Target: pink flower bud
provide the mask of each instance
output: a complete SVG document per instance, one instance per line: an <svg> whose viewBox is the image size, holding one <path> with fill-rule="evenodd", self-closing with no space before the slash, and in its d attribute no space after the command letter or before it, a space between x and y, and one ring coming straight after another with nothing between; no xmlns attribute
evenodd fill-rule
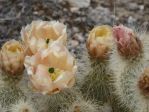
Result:
<svg viewBox="0 0 149 112"><path fill-rule="evenodd" d="M141 48L141 43L140 41L136 36L132 29L126 27L122 25L118 25L120 26L114 26L113 29L113 33L117 46L119 52L122 56L127 57L138 56L139 52L140 54Z"/></svg>

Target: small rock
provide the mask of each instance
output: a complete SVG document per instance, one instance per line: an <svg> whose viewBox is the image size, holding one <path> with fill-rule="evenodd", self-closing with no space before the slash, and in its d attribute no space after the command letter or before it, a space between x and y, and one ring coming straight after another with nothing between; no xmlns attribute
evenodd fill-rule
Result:
<svg viewBox="0 0 149 112"><path fill-rule="evenodd" d="M72 27L72 31L75 33L79 32L79 28L77 27Z"/></svg>
<svg viewBox="0 0 149 112"><path fill-rule="evenodd" d="M89 9L90 13L87 15L88 17L89 18L97 24L101 23L102 20L102 23L108 23L106 24L111 23L111 19L110 14L111 16L110 10L107 8L102 7L98 7L94 9L92 8Z"/></svg>
<svg viewBox="0 0 149 112"><path fill-rule="evenodd" d="M135 21L136 23L136 19L131 16L129 16L128 19L128 24L133 24Z"/></svg>
<svg viewBox="0 0 149 112"><path fill-rule="evenodd" d="M78 46L79 44L80 43L76 40L71 40L70 42L70 46L73 48Z"/></svg>
<svg viewBox="0 0 149 112"><path fill-rule="evenodd" d="M36 11L34 11L33 14L37 15L40 14Z"/></svg>
<svg viewBox="0 0 149 112"><path fill-rule="evenodd" d="M74 36L74 38L80 42L85 42L85 38L83 37L81 33L76 33Z"/></svg>
<svg viewBox="0 0 149 112"><path fill-rule="evenodd" d="M69 6L80 8L85 8L89 6L90 4L90 0L65 0L69 2L68 3L71 5Z"/></svg>
<svg viewBox="0 0 149 112"><path fill-rule="evenodd" d="M69 9L71 10L70 11L74 13L74 12L78 12L79 10L79 8L77 7L73 7Z"/></svg>
<svg viewBox="0 0 149 112"><path fill-rule="evenodd" d="M139 5L138 7L137 3L129 3L127 6L128 9L134 11L138 10L139 9Z"/></svg>
<svg viewBox="0 0 149 112"><path fill-rule="evenodd" d="M144 5L140 5L139 8L141 11L144 10Z"/></svg>

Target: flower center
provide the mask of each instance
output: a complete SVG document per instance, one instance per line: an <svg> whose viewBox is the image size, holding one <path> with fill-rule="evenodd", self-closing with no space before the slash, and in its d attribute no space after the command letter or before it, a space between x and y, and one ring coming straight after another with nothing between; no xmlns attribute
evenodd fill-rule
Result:
<svg viewBox="0 0 149 112"><path fill-rule="evenodd" d="M97 28L95 33L95 37L100 38L105 38L109 33L110 35L110 29L109 29L105 26L100 27L102 28Z"/></svg>
<svg viewBox="0 0 149 112"><path fill-rule="evenodd" d="M59 69L56 69L52 67L50 68L48 69L50 70L48 70L50 74L50 76L52 80L53 81L57 79L57 78L60 74L61 73Z"/></svg>
<svg viewBox="0 0 149 112"><path fill-rule="evenodd" d="M48 73L54 73L54 68L52 67L51 68L50 67L48 71L50 72Z"/></svg>
<svg viewBox="0 0 149 112"><path fill-rule="evenodd" d="M12 45L14 46L9 46L7 49L8 51L13 52L20 52L21 50L21 48L17 45Z"/></svg>
<svg viewBox="0 0 149 112"><path fill-rule="evenodd" d="M47 45L50 41L50 39L46 39L46 40Z"/></svg>

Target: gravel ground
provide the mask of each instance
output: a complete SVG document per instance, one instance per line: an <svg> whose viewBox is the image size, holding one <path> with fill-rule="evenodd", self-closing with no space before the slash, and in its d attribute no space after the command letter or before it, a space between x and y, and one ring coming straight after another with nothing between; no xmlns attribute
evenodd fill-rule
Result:
<svg viewBox="0 0 149 112"><path fill-rule="evenodd" d="M81 44L83 45L88 34L89 30L91 30L95 25L104 24L114 25L115 24L124 24L133 27L138 28L138 26L142 26L141 27L139 27L144 29L149 30L148 23L149 25L149 0L95 0L91 0L91 2L87 8L81 8L77 9L77 10L70 5L67 1L63 0L0 0L0 45L5 41L10 39L13 38L18 39L20 36L20 32L21 28L27 24L31 23L31 21L40 19L45 20L58 20L65 23L66 24L68 28L68 32L70 49L77 48L77 46Z"/></svg>

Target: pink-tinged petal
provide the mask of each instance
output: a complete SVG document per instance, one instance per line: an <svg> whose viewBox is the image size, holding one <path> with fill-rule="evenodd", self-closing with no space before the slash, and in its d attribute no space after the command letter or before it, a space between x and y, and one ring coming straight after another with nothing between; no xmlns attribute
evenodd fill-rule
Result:
<svg viewBox="0 0 149 112"><path fill-rule="evenodd" d="M67 88L72 87L75 81L75 79L74 74L76 73L76 69L77 69L75 61L72 55L70 54L65 45L57 40L57 41L52 42L47 48L37 52L32 56L27 56L25 60L25 66L27 69L27 71L31 78L30 78L33 84L34 88L36 88L37 91L40 92L47 94L54 94L65 88ZM53 72L51 74L51 67ZM51 89L48 89L49 88Z"/></svg>
<svg viewBox="0 0 149 112"><path fill-rule="evenodd" d="M133 30L122 25L120 25L118 26L113 27L113 31L114 37L118 43L122 45L125 44L130 41L132 35L133 37L134 33Z"/></svg>
<svg viewBox="0 0 149 112"><path fill-rule="evenodd" d="M75 81L74 80L74 74L73 74L70 72L62 72L56 80L54 81L55 87L60 89L61 90L65 88L69 88L73 86Z"/></svg>
<svg viewBox="0 0 149 112"><path fill-rule="evenodd" d="M39 91L43 93L47 93L51 91L52 91L53 87L52 81L49 75L48 71L48 67L42 65L38 65L37 70L36 68L36 73L35 74L31 76L31 80L34 87Z"/></svg>

